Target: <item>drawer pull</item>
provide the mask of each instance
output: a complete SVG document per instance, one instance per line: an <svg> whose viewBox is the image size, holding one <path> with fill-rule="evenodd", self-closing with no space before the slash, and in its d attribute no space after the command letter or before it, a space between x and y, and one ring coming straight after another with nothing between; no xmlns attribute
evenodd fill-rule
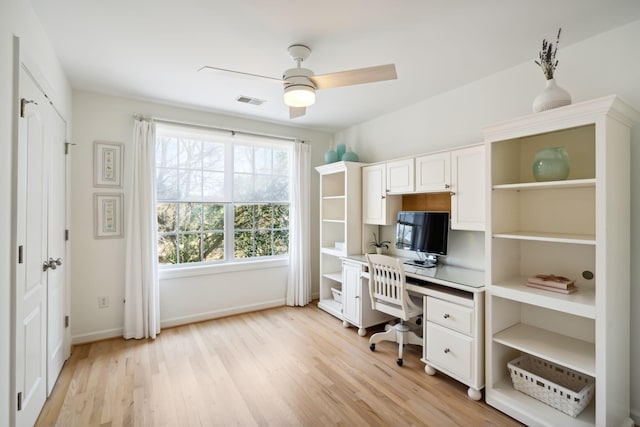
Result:
<svg viewBox="0 0 640 427"><path fill-rule="evenodd" d="M445 355L446 354L450 352L450 349L449 348L445 348L444 351Z"/></svg>
<svg viewBox="0 0 640 427"><path fill-rule="evenodd" d="M444 319L447 319L451 316L447 313L446 313L443 315Z"/></svg>

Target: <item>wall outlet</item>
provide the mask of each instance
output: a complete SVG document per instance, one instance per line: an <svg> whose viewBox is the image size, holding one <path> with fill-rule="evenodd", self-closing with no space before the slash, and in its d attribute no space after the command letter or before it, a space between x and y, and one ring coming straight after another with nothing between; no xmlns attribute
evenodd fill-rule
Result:
<svg viewBox="0 0 640 427"><path fill-rule="evenodd" d="M109 306L109 297L105 296L101 296L99 297L98 298L98 308L108 308Z"/></svg>

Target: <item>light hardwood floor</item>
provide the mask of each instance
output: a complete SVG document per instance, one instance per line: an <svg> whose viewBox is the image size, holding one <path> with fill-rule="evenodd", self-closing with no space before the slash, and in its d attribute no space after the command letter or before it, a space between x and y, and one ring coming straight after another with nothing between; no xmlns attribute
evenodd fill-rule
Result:
<svg viewBox="0 0 640 427"><path fill-rule="evenodd" d="M397 346L387 342L378 344L374 353L369 350L367 338L359 337L355 328L343 328L340 321L311 305L301 308L283 307L163 330L157 339L141 341L116 339L76 346L38 420L37 426L217 426L223 425L259 426L406 426L515 426L520 424L482 402L467 399L467 387L441 374L431 377L424 373L419 349L411 346L405 351L403 368L396 365Z"/></svg>

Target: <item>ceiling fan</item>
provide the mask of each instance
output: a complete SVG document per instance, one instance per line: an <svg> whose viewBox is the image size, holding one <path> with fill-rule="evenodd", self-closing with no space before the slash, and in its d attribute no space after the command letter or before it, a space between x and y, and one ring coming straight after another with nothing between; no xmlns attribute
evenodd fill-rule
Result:
<svg viewBox="0 0 640 427"><path fill-rule="evenodd" d="M276 78L210 66L203 66L198 71L207 69L239 74L246 76L260 78L284 84L284 102L288 106L291 119L303 116L306 112L306 108L315 102L315 90L374 82L397 79L395 64L389 64L314 76L312 71L299 65L310 56L311 48L301 44L295 44L288 47L289 56L297 63L296 67L284 71L282 78Z"/></svg>

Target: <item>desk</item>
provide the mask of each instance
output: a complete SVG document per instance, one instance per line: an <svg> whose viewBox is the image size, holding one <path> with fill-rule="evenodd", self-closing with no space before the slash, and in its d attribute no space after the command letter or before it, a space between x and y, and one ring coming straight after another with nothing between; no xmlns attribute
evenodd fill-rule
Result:
<svg viewBox="0 0 640 427"><path fill-rule="evenodd" d="M446 265L440 265L430 268L405 264L405 272L408 291L413 294L423 296L423 356L421 360L425 363L425 372L430 375L435 375L438 370L467 385L469 397L475 400L482 399L481 391L484 386L484 272ZM343 268L357 268L360 273L360 283L369 278L365 255L354 255L343 258ZM368 293L363 297L368 299Z"/></svg>

